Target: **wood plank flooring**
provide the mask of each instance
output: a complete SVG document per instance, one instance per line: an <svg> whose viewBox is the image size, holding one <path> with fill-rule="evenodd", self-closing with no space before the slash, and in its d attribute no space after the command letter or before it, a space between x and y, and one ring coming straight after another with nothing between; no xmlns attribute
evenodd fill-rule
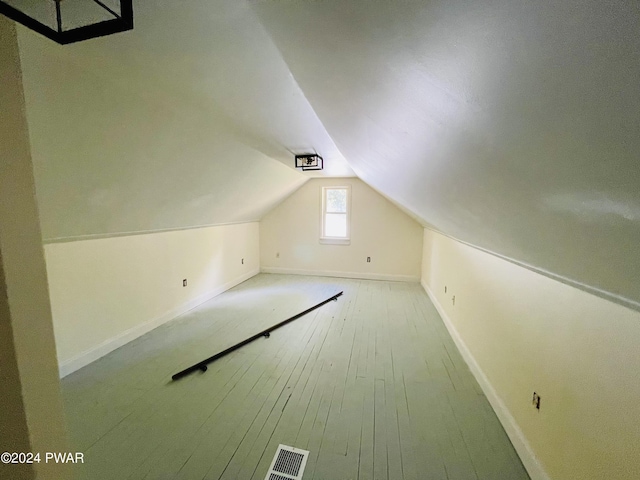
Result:
<svg viewBox="0 0 640 480"><path fill-rule="evenodd" d="M431 302L419 284L312 277L261 274L136 340L62 380L62 386L72 445L85 455L85 463L78 467L78 478L91 480L228 479L263 480L279 443L311 451L303 478L310 480L385 479L516 480L529 478L488 402L466 366ZM313 305L343 290L345 295L332 302L209 365L207 373L196 372L173 383L171 375Z"/></svg>

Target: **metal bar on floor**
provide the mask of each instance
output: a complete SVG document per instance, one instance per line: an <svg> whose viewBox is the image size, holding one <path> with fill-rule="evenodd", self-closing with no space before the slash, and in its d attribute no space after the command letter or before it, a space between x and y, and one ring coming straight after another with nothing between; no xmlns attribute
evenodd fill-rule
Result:
<svg viewBox="0 0 640 480"><path fill-rule="evenodd" d="M255 340L261 337L269 337L272 331L305 315L331 301L336 301L343 294L343 290L335 295L312 307L279 323L248 338L242 341L237 344L226 349L173 375L172 380L176 380L198 370L206 372L208 364L230 353Z"/></svg>

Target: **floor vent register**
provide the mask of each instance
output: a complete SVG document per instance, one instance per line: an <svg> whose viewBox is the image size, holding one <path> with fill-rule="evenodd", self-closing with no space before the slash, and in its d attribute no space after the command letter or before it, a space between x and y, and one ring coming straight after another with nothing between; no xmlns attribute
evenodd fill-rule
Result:
<svg viewBox="0 0 640 480"><path fill-rule="evenodd" d="M309 453L308 451L280 444L265 478L265 480L302 480L302 477Z"/></svg>

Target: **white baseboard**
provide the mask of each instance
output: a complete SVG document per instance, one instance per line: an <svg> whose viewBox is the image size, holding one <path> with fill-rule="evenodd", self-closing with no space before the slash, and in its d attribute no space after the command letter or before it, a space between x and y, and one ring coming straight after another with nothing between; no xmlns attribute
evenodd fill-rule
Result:
<svg viewBox="0 0 640 480"><path fill-rule="evenodd" d="M316 270L308 270L273 267L261 267L260 271L264 273L287 274L345 278L360 279L392 281L411 282L419 282L420 280L419 276L405 275L351 272Z"/></svg>
<svg viewBox="0 0 640 480"><path fill-rule="evenodd" d="M60 378L64 377L106 355L116 349L149 332L159 326L179 316L222 293L258 274L260 270L257 268L249 272L240 276L201 295L167 312L160 316L133 327L67 360L60 362L59 367Z"/></svg>
<svg viewBox="0 0 640 480"><path fill-rule="evenodd" d="M471 353L440 303L425 282L421 279L421 284L437 310L466 363L485 394L518 454L524 466L532 480L551 480L536 456L519 426Z"/></svg>

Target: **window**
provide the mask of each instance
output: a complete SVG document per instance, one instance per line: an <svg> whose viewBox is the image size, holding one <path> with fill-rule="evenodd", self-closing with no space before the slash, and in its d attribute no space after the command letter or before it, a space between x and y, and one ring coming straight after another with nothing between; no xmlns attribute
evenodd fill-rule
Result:
<svg viewBox="0 0 640 480"><path fill-rule="evenodd" d="M339 187L322 187L322 219L320 243L331 244L350 244L350 186L341 186Z"/></svg>

